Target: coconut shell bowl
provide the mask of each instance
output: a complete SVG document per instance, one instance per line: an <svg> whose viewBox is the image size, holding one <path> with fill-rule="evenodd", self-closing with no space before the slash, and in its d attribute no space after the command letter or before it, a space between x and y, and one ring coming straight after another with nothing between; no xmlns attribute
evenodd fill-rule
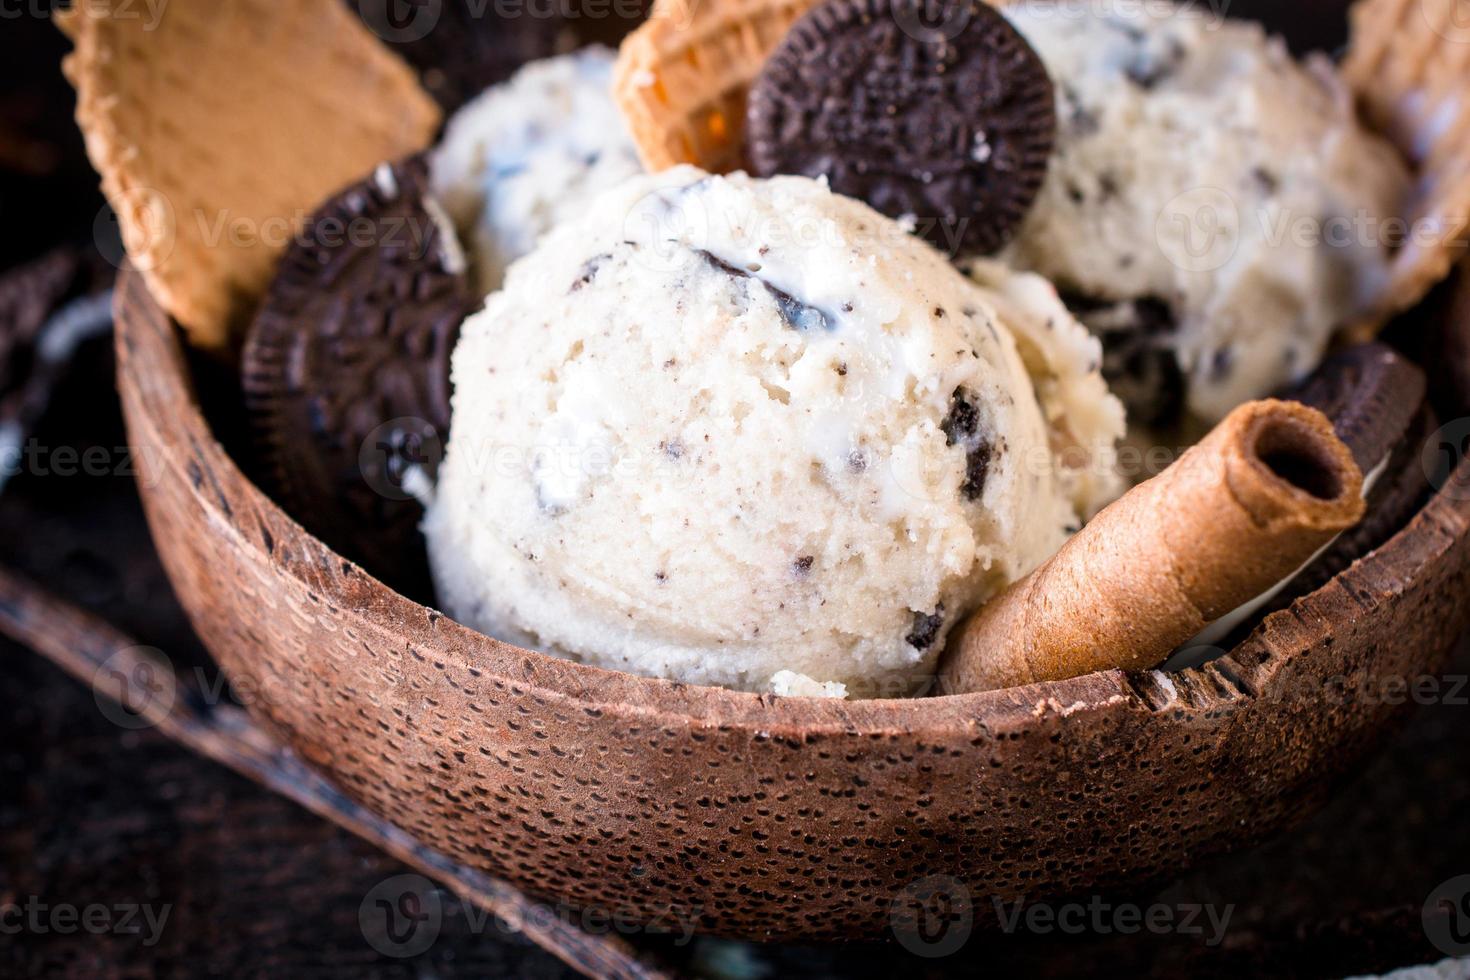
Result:
<svg viewBox="0 0 1470 980"><path fill-rule="evenodd" d="M978 924L994 916L994 901L1078 893L1171 875L1201 858L1255 843L1309 810L1381 739L1405 700L1375 695L1432 672L1470 622L1470 461L1462 461L1404 529L1318 589L1265 618L1229 653L1200 667L1169 673L1107 673L1004 691L904 700L854 702L748 694L636 677L556 659L493 640L391 590L308 534L248 479L215 437L197 399L178 330L133 272L123 273L117 294L118 380L148 519L173 586L198 632L259 719L358 802L455 860L504 878L542 898L621 913L630 921L692 922L702 932L770 941L876 937L889 927L895 899L923 878L947 874L969 890Z"/></svg>

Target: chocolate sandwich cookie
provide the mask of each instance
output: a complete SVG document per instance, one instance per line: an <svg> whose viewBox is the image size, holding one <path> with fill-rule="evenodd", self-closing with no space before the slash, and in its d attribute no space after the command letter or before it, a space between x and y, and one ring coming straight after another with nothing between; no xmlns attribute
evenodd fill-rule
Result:
<svg viewBox="0 0 1470 980"><path fill-rule="evenodd" d="M1258 626L1262 618L1321 588L1347 567L1377 548L1404 527L1427 497L1430 484L1419 458L1424 444L1439 424L1427 398L1425 375L1417 366L1382 343L1364 343L1327 358L1307 380L1279 396L1315 407L1331 420L1336 434L1347 447L1364 477L1365 512L1361 520L1338 535L1310 563L1268 597L1251 605L1249 615L1231 614L1207 629L1171 665L1176 667L1193 666L1205 651L1231 649Z"/></svg>
<svg viewBox="0 0 1470 980"><path fill-rule="evenodd" d="M1426 397L1426 382L1422 370L1383 344L1369 343L1350 348L1326 360L1304 383L1284 396L1318 408L1333 421L1334 429L1350 450L1365 477L1366 513L1360 522L1337 537L1322 554L1228 634L1219 638L1218 645L1227 650L1254 628L1262 616L1289 606L1294 600L1319 589L1354 562L1376 549L1407 524L1429 493L1428 479L1419 460L1422 447L1438 423Z"/></svg>
<svg viewBox="0 0 1470 980"><path fill-rule="evenodd" d="M285 255L250 332L243 355L243 386L257 444L278 499L302 524L334 548L392 584L418 589L426 582L424 553L417 527L423 509L412 493L415 470L431 481L441 457L449 423L449 358L462 321L475 304L459 245L436 203L426 193L428 166L419 155L396 165L382 165L369 179L346 189L320 209Z"/></svg>
<svg viewBox="0 0 1470 980"><path fill-rule="evenodd" d="M798 21L767 63L750 91L748 106L748 151L753 170L762 177L785 173L827 178L836 192L862 199L889 216L915 220L915 231L950 255L994 253L1013 236L1044 182L1056 129L1053 87L1041 59L1009 22L983 0L830 0Z"/></svg>
<svg viewBox="0 0 1470 980"><path fill-rule="evenodd" d="M1353 562L1376 548L1405 525L1429 492L1428 477L1419 461L1422 445L1438 424L1427 402L1427 383L1423 370L1382 343L1356 345L1327 359L1310 378L1287 396L1319 409L1332 420L1337 434L1348 446L1370 485L1367 492L1368 510L1360 524L1346 532L1284 591L1286 599L1315 590Z"/></svg>

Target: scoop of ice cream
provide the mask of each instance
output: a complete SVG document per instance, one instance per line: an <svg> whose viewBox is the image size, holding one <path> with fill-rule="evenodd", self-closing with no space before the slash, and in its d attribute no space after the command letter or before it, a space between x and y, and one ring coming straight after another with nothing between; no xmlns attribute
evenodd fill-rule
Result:
<svg viewBox="0 0 1470 980"><path fill-rule="evenodd" d="M1390 225L1410 191L1410 175L1391 147L1359 126L1349 92L1322 57L1300 65L1256 24L1219 20L1200 10L1142 5L1129 17L1064 4L1024 3L1004 10L1039 53L1057 85L1059 132L1051 172L1008 260L1055 280L1079 315L1103 338L1113 388L1129 404L1131 422L1169 424L1185 409L1211 423L1245 400L1267 394L1305 375L1318 363L1333 330L1355 319L1388 275Z"/></svg>
<svg viewBox="0 0 1470 980"><path fill-rule="evenodd" d="M717 177L686 167L635 180L601 198L588 215L554 229L465 326L453 362L453 420L447 455L425 526L441 602L456 619L506 640L629 672L756 690L817 691L863 695L905 693L928 673L955 621L1052 554L1085 517L1117 492L1106 460L1123 427L1121 406L1108 395L1099 374L1100 348L1041 281L992 269L991 289L981 288L893 221L806 178Z"/></svg>
<svg viewBox="0 0 1470 980"><path fill-rule="evenodd" d="M490 89L460 109L448 123L444 138L433 155L433 187L474 255L478 284L485 293L499 287L506 265L530 251L543 234L565 218L581 213L595 195L642 171L636 151L610 95L610 83L614 52L596 45L572 54L530 63L508 81Z"/></svg>

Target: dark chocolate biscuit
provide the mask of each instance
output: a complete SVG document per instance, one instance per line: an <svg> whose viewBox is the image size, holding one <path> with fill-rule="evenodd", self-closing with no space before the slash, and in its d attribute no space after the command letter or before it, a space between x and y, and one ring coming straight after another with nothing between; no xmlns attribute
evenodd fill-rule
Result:
<svg viewBox="0 0 1470 980"><path fill-rule="evenodd" d="M1285 396L1318 409L1333 420L1335 431L1351 451L1366 476L1400 444L1426 397L1427 384L1423 370L1385 345L1367 342L1329 357L1306 381Z"/></svg>
<svg viewBox="0 0 1470 980"><path fill-rule="evenodd" d="M1284 396L1318 408L1332 420L1336 432L1352 452L1365 477L1371 477L1365 516L1359 524L1340 535L1319 557L1261 610L1261 616L1285 607L1299 597L1315 591L1353 563L1380 546L1407 524L1429 494L1429 480L1420 462L1421 449L1439 424L1427 401L1425 376L1417 366L1381 343L1354 346L1326 360L1305 382ZM1257 621L1255 617L1237 633L1244 633Z"/></svg>
<svg viewBox="0 0 1470 980"><path fill-rule="evenodd" d="M1360 344L1330 357L1288 397L1319 409L1333 421L1334 429L1353 454L1365 477L1373 479L1367 496L1368 508L1362 522L1344 534L1294 582L1290 593L1308 593L1382 543L1405 524L1425 498L1429 488L1427 475L1419 462L1422 446L1436 426L1435 415L1426 403L1427 383L1423 370L1382 343Z"/></svg>
<svg viewBox="0 0 1470 980"><path fill-rule="evenodd" d="M308 529L391 584L423 586L425 562L417 527L423 511L403 483L409 469L418 465L432 478L441 457L449 423L449 358L461 324L476 304L453 233L426 194L427 166L422 156L380 168L372 177L341 192L316 213L285 256L247 338L242 368L247 407L267 473L282 504Z"/></svg>
<svg viewBox="0 0 1470 980"><path fill-rule="evenodd" d="M1057 127L1053 89L1042 61L1008 21L982 0L830 0L798 21L767 63L751 90L748 107L748 154L758 175L793 174L828 178L837 192L864 200L889 216L916 218L916 231L949 254L991 254L1011 238L1035 199L1045 177Z"/></svg>

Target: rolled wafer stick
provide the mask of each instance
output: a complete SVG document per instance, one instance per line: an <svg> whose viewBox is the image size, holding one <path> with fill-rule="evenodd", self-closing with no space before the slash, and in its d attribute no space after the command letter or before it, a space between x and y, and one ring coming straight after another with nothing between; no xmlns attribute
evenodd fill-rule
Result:
<svg viewBox="0 0 1470 980"><path fill-rule="evenodd" d="M1104 510L1045 564L977 612L951 642L941 666L941 691L966 693L1069 678L1107 669L1150 669L1210 623L1288 577L1337 534L1361 520L1363 474L1323 413L1295 402L1265 400L1242 405L1170 467Z"/></svg>

